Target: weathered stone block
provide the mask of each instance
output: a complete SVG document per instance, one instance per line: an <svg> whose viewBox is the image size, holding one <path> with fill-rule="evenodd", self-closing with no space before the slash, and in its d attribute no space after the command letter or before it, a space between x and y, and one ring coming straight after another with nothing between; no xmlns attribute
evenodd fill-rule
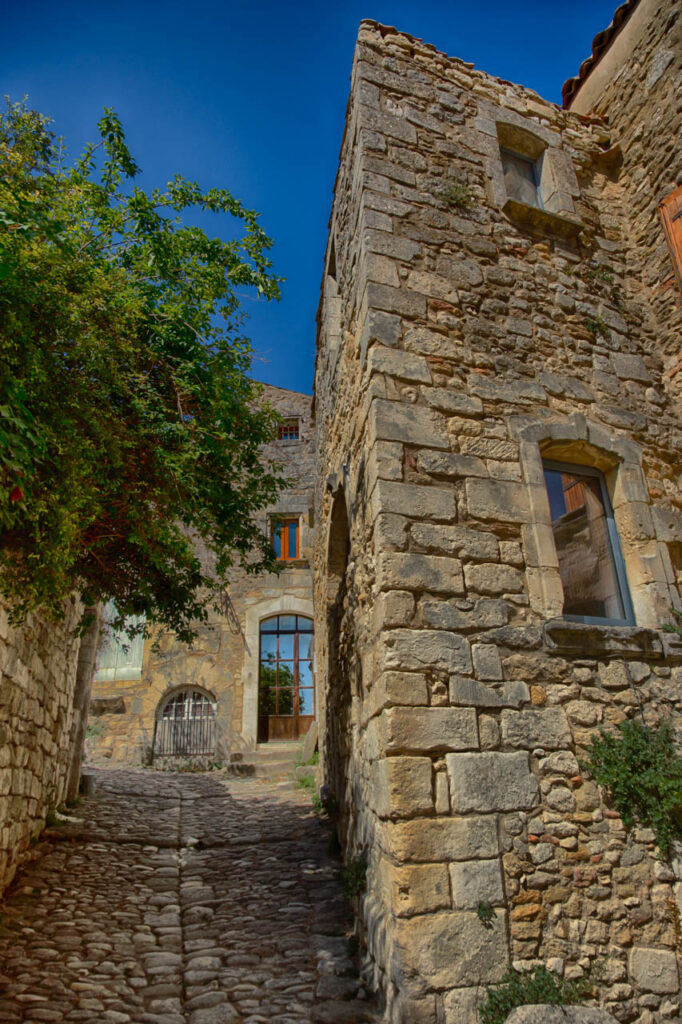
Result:
<svg viewBox="0 0 682 1024"><path fill-rule="evenodd" d="M441 988L465 986L475 977L482 985L500 981L508 965L508 953L505 924L506 915L501 911L496 912L493 927L484 929L476 914L463 911L453 911L421 916L398 922L395 934L395 942L405 962L412 963L417 970L431 985Z"/></svg>
<svg viewBox="0 0 682 1024"><path fill-rule="evenodd" d="M443 416L425 406L415 405L375 398L372 404L370 414L370 436L373 440L382 439L395 441L433 448L448 448L449 444Z"/></svg>
<svg viewBox="0 0 682 1024"><path fill-rule="evenodd" d="M463 630L488 629L505 626L509 618L509 607L505 601L498 599L480 598L471 610L462 610L450 604L440 601L423 600L422 605L422 612L425 624L431 626L458 631Z"/></svg>
<svg viewBox="0 0 682 1024"><path fill-rule="evenodd" d="M438 592L448 594L463 594L464 587L461 563L458 559L410 552L406 553L386 553L379 558L377 582L380 589L403 588L409 590Z"/></svg>
<svg viewBox="0 0 682 1024"><path fill-rule="evenodd" d="M527 1006L515 1008L507 1018L505 1024L617 1024L616 1018L605 1010L580 1006L527 1005Z"/></svg>
<svg viewBox="0 0 682 1024"><path fill-rule="evenodd" d="M420 356L397 349L376 345L370 349L367 362L369 373L384 373L404 380L418 382L430 382L431 374L425 359Z"/></svg>
<svg viewBox="0 0 682 1024"><path fill-rule="evenodd" d="M494 688L476 680L457 675L451 675L449 689L451 702L456 705L488 708L499 707L517 707L529 700L529 692L528 687L525 682L514 680L505 682L500 686Z"/></svg>
<svg viewBox="0 0 682 1024"><path fill-rule="evenodd" d="M524 753L511 753L483 752L471 754L447 754L446 759L450 782L452 813L507 811L532 808L538 801L538 784L528 765L528 755Z"/></svg>
<svg viewBox="0 0 682 1024"><path fill-rule="evenodd" d="M676 993L679 988L679 981L676 955L673 951L659 948L635 947L629 953L629 971L636 984L645 991L661 994Z"/></svg>
<svg viewBox="0 0 682 1024"><path fill-rule="evenodd" d="M530 518L530 513L527 488L524 484L508 481L473 479L466 481L465 487L468 508L471 517L499 522L527 522Z"/></svg>
<svg viewBox="0 0 682 1024"><path fill-rule="evenodd" d="M397 861L416 862L456 861L495 857L499 854L496 823L493 815L483 817L451 818L428 818L386 823L386 834L389 854Z"/></svg>
<svg viewBox="0 0 682 1024"><path fill-rule="evenodd" d="M450 890L447 865L441 864L418 865L413 864L399 867L390 866L389 877L391 905L398 917L409 917L419 914L450 908Z"/></svg>
<svg viewBox="0 0 682 1024"><path fill-rule="evenodd" d="M483 594L517 593L524 590L524 574L511 566L495 563L465 564L464 575L467 589Z"/></svg>
<svg viewBox="0 0 682 1024"><path fill-rule="evenodd" d="M384 634L385 654L385 667L389 669L400 669L406 671L418 671L428 668L440 668L451 672L470 673L472 666L469 642L463 637L445 631L397 629L388 631Z"/></svg>
<svg viewBox="0 0 682 1024"><path fill-rule="evenodd" d="M413 817L433 813L432 765L429 757L389 757L375 763L371 800L379 817ZM397 710L405 713L405 709L392 709ZM384 715L391 715L390 711Z"/></svg>
<svg viewBox="0 0 682 1024"><path fill-rule="evenodd" d="M371 504L374 518L382 512L396 513L416 519L451 520L455 518L455 508L454 493L449 489L379 480L372 493Z"/></svg>
<svg viewBox="0 0 682 1024"><path fill-rule="evenodd" d="M452 891L452 906L456 909L476 909L480 901L500 905L504 900L504 893L499 859L453 863L449 866Z"/></svg>
<svg viewBox="0 0 682 1024"><path fill-rule="evenodd" d="M467 455L442 452L426 451L419 454L418 461L418 467L421 472L454 478L463 477L489 477L484 460Z"/></svg>
<svg viewBox="0 0 682 1024"><path fill-rule="evenodd" d="M571 743L572 737L564 711L560 708L551 707L543 709L526 709L518 711L506 710L502 712L501 721L502 740L504 744L517 748L532 749L539 747L550 749L566 749Z"/></svg>
<svg viewBox="0 0 682 1024"><path fill-rule="evenodd" d="M444 996L443 1002L445 1017L445 1024L478 1024L479 1019L478 1012L478 1007L484 997L481 988L458 988L448 992Z"/></svg>
<svg viewBox="0 0 682 1024"><path fill-rule="evenodd" d="M423 752L432 753L459 750L470 750L478 747L478 737L475 710L466 708L406 708L394 707L383 712L383 732L386 753Z"/></svg>
<svg viewBox="0 0 682 1024"><path fill-rule="evenodd" d="M472 654L474 673L477 678L484 681L493 681L502 679L502 668L500 654L496 645L479 643L472 646Z"/></svg>
<svg viewBox="0 0 682 1024"><path fill-rule="evenodd" d="M414 541L421 546L429 548L437 548L452 554L458 554L461 558L486 561L495 560L498 556L498 542L494 534L472 529L462 526L438 525L426 523L414 523L411 527L411 535Z"/></svg>

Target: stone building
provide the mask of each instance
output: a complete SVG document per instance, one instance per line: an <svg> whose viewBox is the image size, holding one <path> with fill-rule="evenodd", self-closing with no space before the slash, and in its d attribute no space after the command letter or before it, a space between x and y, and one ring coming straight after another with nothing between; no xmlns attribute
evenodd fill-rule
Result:
<svg viewBox="0 0 682 1024"><path fill-rule="evenodd" d="M680 639L660 629L680 607L682 520L680 513L680 296L669 252L681 252L682 118L682 7L673 0L628 0L568 90L563 110L529 90L497 79L394 29L364 20L356 46L320 302L314 408L317 427L315 590L322 754L346 857L367 862L367 888L357 907L375 983L386 993L388 1020L405 1024L474 1024L483 986L500 980L507 966L543 962L570 980L597 965L598 1000L620 1020L651 1024L679 1017L679 884L672 867L656 858L653 832L627 831L577 761L594 731L641 712L648 724L667 717L680 730Z"/></svg>
<svg viewBox="0 0 682 1024"><path fill-rule="evenodd" d="M269 739L295 739L306 732L314 718L312 577L311 572L313 437L309 396L264 385L264 396L283 417L279 439L266 446L266 454L282 465L290 484L264 516L263 528L270 532L283 568L279 574L250 575L241 570L233 571L228 594L222 594L191 648L176 641L174 634L155 628L147 640L140 636L130 643L126 636L105 631L95 671L90 709L89 754L131 762L149 762L169 766L188 759L224 762L234 753L250 749Z"/></svg>

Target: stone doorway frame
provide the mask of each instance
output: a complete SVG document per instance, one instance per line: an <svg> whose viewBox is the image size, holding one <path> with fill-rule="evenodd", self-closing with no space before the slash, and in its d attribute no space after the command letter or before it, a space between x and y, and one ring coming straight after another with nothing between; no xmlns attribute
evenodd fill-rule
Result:
<svg viewBox="0 0 682 1024"><path fill-rule="evenodd" d="M243 704L242 723L242 737L249 749L253 749L257 745L260 626L263 620L277 614L296 614L310 618L313 622L313 629L317 629L312 600L282 595L275 598L259 601L246 610L244 635L245 653L242 674ZM317 678L315 682L316 698L318 690ZM316 699L316 718L318 704Z"/></svg>

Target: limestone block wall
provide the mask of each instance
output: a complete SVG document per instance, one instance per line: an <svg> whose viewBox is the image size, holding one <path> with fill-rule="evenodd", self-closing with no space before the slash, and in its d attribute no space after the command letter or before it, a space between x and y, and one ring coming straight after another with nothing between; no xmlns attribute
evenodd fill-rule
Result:
<svg viewBox="0 0 682 1024"><path fill-rule="evenodd" d="M680 650L659 627L681 606L673 558L679 538L679 419L663 378L665 360L651 340L648 290L630 273L628 193L607 153L616 144L605 123L561 111L528 90L492 78L395 30L363 21L357 46L320 305L315 400L318 435L316 592L320 681L325 706L321 731L326 778L337 800L346 856L367 856L369 888L357 907L376 982L385 990L390 1021L474 1024L483 985L499 980L510 961L520 967L541 960L571 979L602 963L597 995L619 1020L653 1024L679 1013L675 874L655 857L652 836L643 829L630 836L577 764L592 731L639 713L650 723L665 715L680 729ZM617 627L566 622L542 458L594 467L604 473L622 549L637 624ZM542 156L542 208L527 207L507 195L500 151L504 146ZM480 921L479 903L494 906L492 928Z"/></svg>
<svg viewBox="0 0 682 1024"><path fill-rule="evenodd" d="M263 512L262 529L269 532L271 521L278 516L299 519L300 558L290 561L279 574L252 575L237 569L230 574L229 599L210 611L208 621L200 626L193 647L178 643L173 633L154 629L144 645L142 669L137 678L108 680L95 679L88 752L91 757L103 756L118 761L138 763L149 761L159 704L174 691L187 687L205 691L216 703L217 760L225 762L231 753L253 748L256 742L258 709L259 629L261 619L282 612L313 616L310 560L312 552L313 520L312 516L313 436L310 396L264 385L264 398L285 418L296 418L299 423L299 440L277 440L264 447L264 456L277 462L288 482L272 507ZM200 556L208 561L209 553L203 551Z"/></svg>
<svg viewBox="0 0 682 1024"><path fill-rule="evenodd" d="M53 622L32 613L21 626L9 626L6 607L0 604L0 894L10 882L18 867L30 851L30 843L44 828L46 815L66 798L71 753L70 736L73 712L73 699L80 641L74 632L80 618L81 608L77 600L68 603L63 621Z"/></svg>
<svg viewBox="0 0 682 1024"><path fill-rule="evenodd" d="M582 85L571 104L571 109L582 115L607 117L619 150L613 153L623 162L618 176L627 196L628 244L626 257L635 288L640 281L647 292L650 315L646 328L649 341L664 357L666 368L665 380L679 397L681 383L680 378L679 339L682 332L682 299L676 284L658 213L658 203L682 183L682 149L679 142L682 129L682 11L676 0L640 0L629 20L604 57Z"/></svg>

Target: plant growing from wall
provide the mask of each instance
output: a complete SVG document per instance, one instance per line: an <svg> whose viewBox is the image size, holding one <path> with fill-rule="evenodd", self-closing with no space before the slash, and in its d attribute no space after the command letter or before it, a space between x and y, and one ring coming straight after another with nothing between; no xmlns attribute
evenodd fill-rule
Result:
<svg viewBox="0 0 682 1024"><path fill-rule="evenodd" d="M436 193L436 197L442 201L448 209L456 208L467 209L472 207L474 203L474 197L467 185L459 182L446 182L444 186Z"/></svg>
<svg viewBox="0 0 682 1024"><path fill-rule="evenodd" d="M79 590L87 607L112 598L121 618L136 615L165 624L182 640L191 640L233 564L252 572L274 567L274 554L260 522L282 483L278 471L261 458L261 445L275 436L277 417L260 399L258 386L247 377L251 352L243 333L238 294L249 291L267 299L278 298L278 283L266 254L271 245L257 218L223 187L205 190L177 174L164 189L143 190L132 183L138 171L115 113L107 109L98 126L100 138L69 166L44 117L20 104L10 104L0 116L0 576L16 620L38 605L60 615L66 595ZM205 213L226 221L221 238L210 237L191 221ZM197 542L209 552L205 559L197 557Z"/></svg>
<svg viewBox="0 0 682 1024"><path fill-rule="evenodd" d="M603 317L598 316L596 317L588 317L585 321L585 328L595 337L601 336L605 339L609 339L610 335L609 329Z"/></svg>
<svg viewBox="0 0 682 1024"><path fill-rule="evenodd" d="M638 824L653 830L661 855L668 857L673 840L682 839L682 758L675 747L670 724L664 721L650 728L637 719L621 721L614 733L601 729L598 736L593 737L586 756L581 762L581 767L589 772L597 783L607 789L609 796L627 828Z"/></svg>
<svg viewBox="0 0 682 1024"><path fill-rule="evenodd" d="M360 855L350 859L342 869L341 874L341 881L343 894L346 899L350 900L360 895L365 891L366 886L367 862L365 855Z"/></svg>
<svg viewBox="0 0 682 1024"><path fill-rule="evenodd" d="M479 1016L481 1024L503 1024L513 1009L528 1004L536 1004L562 1006L579 1004L590 992L590 981L587 977L574 981L568 981L551 972L542 964L527 971L518 971L510 967L499 984L492 986L486 986L486 998L479 1008Z"/></svg>

